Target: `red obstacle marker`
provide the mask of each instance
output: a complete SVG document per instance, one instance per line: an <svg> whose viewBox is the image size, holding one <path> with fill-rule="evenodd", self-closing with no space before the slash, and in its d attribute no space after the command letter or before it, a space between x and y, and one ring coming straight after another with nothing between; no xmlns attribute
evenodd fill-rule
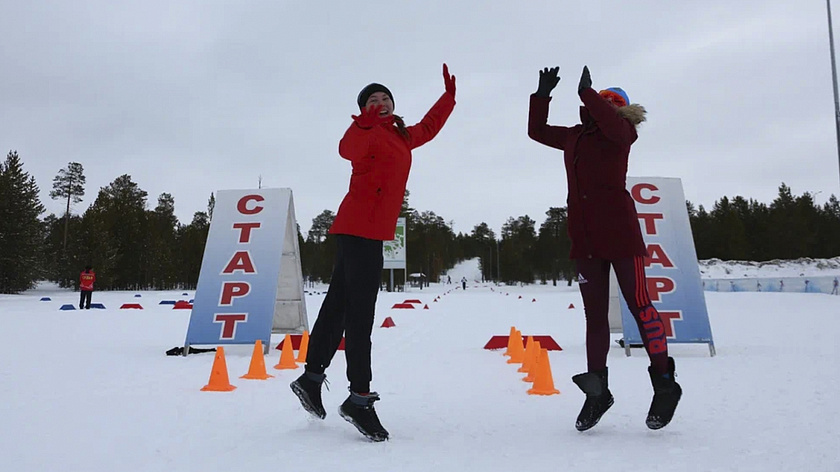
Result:
<svg viewBox="0 0 840 472"><path fill-rule="evenodd" d="M132 303L127 303L120 306L120 309L143 309L143 308L140 304Z"/></svg>
<svg viewBox="0 0 840 472"><path fill-rule="evenodd" d="M570 303L570 306L569 304L568 309L574 309L575 307L574 305Z"/></svg>
<svg viewBox="0 0 840 472"><path fill-rule="evenodd" d="M536 302L536 299L534 298L533 297L532 302Z"/></svg>
<svg viewBox="0 0 840 472"><path fill-rule="evenodd" d="M182 301L178 301L173 305L173 309L192 309L193 305L186 301L180 300Z"/></svg>
<svg viewBox="0 0 840 472"><path fill-rule="evenodd" d="M408 299L410 300L406 300L402 303L409 304L420 304L422 303L421 300L415 299Z"/></svg>
<svg viewBox="0 0 840 472"><path fill-rule="evenodd" d="M386 317L382 325L380 326L383 328L388 328L393 327L396 325L391 317Z"/></svg>
<svg viewBox="0 0 840 472"><path fill-rule="evenodd" d="M540 342L540 347L549 350L561 351L562 349L550 335L530 335L533 340ZM500 336L491 336L491 338L484 347L483 349L492 350L507 348L509 336L508 335ZM523 335L523 345L529 335Z"/></svg>
<svg viewBox="0 0 840 472"><path fill-rule="evenodd" d="M392 306L392 309L414 309L414 305L407 303L399 303Z"/></svg>
<svg viewBox="0 0 840 472"><path fill-rule="evenodd" d="M429 308L430 307L426 304L423 309L428 310Z"/></svg>

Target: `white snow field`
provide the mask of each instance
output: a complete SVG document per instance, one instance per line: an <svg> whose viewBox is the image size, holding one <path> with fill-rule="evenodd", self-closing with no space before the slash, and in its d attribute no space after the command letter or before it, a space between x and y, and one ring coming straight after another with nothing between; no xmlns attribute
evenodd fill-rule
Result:
<svg viewBox="0 0 840 472"><path fill-rule="evenodd" d="M214 353L168 358L163 352L183 343L190 311L159 304L160 300L188 298L179 292L95 292L92 301L105 304L106 309L61 311L61 304L78 304L78 294L46 285L21 295L0 297L3 340L0 344L0 471L312 471L606 471L840 471L838 341L840 337L840 297L817 293L705 293L717 354L711 358L706 345L670 345L684 395L672 423L661 431L647 430L644 421L652 394L644 351L635 348L630 358L615 344L609 360L610 384L616 403L593 430L579 434L573 424L585 397L569 378L585 370L584 315L577 286L496 287L471 281L466 292L455 288L462 275L477 279L476 263L469 261L452 270L452 283L404 293L380 293L373 337L374 388L383 398L375 406L392 439L383 443L370 443L336 413L347 394L343 351L327 371L331 390L323 392L328 414L324 421L310 419L288 386L303 370L273 370L281 352L273 348L283 337L274 336L266 364L274 378L263 381L239 379L249 368L252 346L226 347L226 361L234 392L202 392L211 371ZM501 352L482 349L492 335L507 335L512 325L526 334L550 335L564 350L549 352L557 396L531 396L520 372ZM311 327L317 315L326 287L306 299ZM419 298L429 309L397 310L390 307L409 298ZM143 310L118 309L124 303L141 303ZM379 328L388 315L397 326Z"/></svg>

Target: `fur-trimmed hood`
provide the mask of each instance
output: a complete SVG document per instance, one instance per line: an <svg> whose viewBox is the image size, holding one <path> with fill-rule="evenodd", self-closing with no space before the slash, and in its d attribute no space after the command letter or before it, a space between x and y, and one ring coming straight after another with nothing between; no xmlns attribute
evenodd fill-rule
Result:
<svg viewBox="0 0 840 472"><path fill-rule="evenodd" d="M618 109L618 113L632 123L634 126L638 127L638 125L646 120L646 109L641 105L636 103L632 103L629 105L625 106Z"/></svg>

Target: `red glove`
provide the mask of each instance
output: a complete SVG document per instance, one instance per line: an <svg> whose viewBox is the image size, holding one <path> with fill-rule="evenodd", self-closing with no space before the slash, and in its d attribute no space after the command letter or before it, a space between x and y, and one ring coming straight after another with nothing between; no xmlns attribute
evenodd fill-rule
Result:
<svg viewBox="0 0 840 472"><path fill-rule="evenodd" d="M443 67L443 74L445 86L445 91L450 94L454 99L456 90L456 85L455 83L456 79L454 75L449 74L448 66L444 62Z"/></svg>
<svg viewBox="0 0 840 472"><path fill-rule="evenodd" d="M381 116L378 114L382 109L383 105L376 105L376 106L363 108L359 115L352 115L352 118L358 127L365 129L369 129L382 124L393 122L394 118L393 115Z"/></svg>

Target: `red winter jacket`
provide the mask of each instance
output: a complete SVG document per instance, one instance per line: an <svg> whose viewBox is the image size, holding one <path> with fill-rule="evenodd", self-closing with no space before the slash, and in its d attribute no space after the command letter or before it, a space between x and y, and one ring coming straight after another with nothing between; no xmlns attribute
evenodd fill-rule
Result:
<svg viewBox="0 0 840 472"><path fill-rule="evenodd" d="M635 125L643 120L644 110L635 104L626 107L637 123L623 116L594 90L590 88L581 92L580 97L584 105L580 110L581 123L573 127L553 126L547 124L550 98L531 95L528 128L529 137L545 145L563 150L568 183L568 231L572 242L570 258L575 259L596 257L609 260L647 254L633 200L626 188L626 178L630 148L637 138Z"/></svg>
<svg viewBox="0 0 840 472"><path fill-rule="evenodd" d="M412 160L411 150L421 146L435 137L445 123L455 106L454 96L444 93L419 123L408 127L409 139L402 138L395 125L383 125L368 129L359 128L355 123L349 127L339 145L339 155L352 162L352 173L348 192L341 204L329 233L334 234L344 234L385 241L394 239L397 219L401 209Z"/></svg>
<svg viewBox="0 0 840 472"><path fill-rule="evenodd" d="M80 290L89 291L93 291L93 285L95 281L95 273L92 271L88 272L82 272L80 275Z"/></svg>

